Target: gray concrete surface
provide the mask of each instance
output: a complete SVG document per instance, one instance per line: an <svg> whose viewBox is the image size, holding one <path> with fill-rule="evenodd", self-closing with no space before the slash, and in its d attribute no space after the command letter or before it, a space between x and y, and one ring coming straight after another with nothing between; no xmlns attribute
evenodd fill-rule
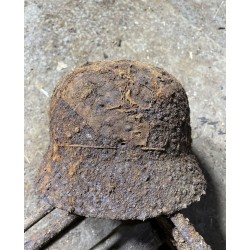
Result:
<svg viewBox="0 0 250 250"><path fill-rule="evenodd" d="M81 1L57 0L52 1L29 0L25 2L25 150L25 166L24 170L25 178L25 221L33 217L44 203L37 198L33 186L35 175L49 142L48 113L49 99L58 80L76 67L89 61L121 59L133 59L156 65L165 69L180 80L187 92L190 101L193 144L193 149L200 161L208 182L207 195L198 203L194 204L182 211L187 216L207 242L214 249L225 249L225 98L225 1L215 0L208 1L196 0L185 1L143 0L134 1L110 0ZM82 249L81 240L77 240L84 230L86 223L82 222L75 227L72 231L59 239L50 249Z"/></svg>

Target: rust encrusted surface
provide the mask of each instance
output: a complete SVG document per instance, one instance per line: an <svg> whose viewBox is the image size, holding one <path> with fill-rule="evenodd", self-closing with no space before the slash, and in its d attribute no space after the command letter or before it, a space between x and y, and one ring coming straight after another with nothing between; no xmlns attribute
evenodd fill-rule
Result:
<svg viewBox="0 0 250 250"><path fill-rule="evenodd" d="M83 216L116 219L138 219L142 220L164 214L170 214L185 207L191 203L199 200L201 195L205 193L205 180L195 158L191 153L191 133L188 100L185 91L179 82L172 76L162 69L149 65L133 61L121 61L99 62L82 66L67 76L57 86L52 96L50 110L50 146L40 169L37 184L38 191L42 197L52 205Z"/></svg>
<svg viewBox="0 0 250 250"><path fill-rule="evenodd" d="M211 250L211 247L205 242L203 238L195 229L188 219L183 216L183 215L179 213L171 218L171 221L174 223L175 227L173 230L172 234L174 239L174 244L178 250L191 250L196 249L207 250Z"/></svg>
<svg viewBox="0 0 250 250"><path fill-rule="evenodd" d="M182 213L178 213L173 215L169 218L165 216L160 216L155 219L151 220L152 225L157 231L161 239L165 246L169 246L163 249L180 250L211 250L211 246L207 244L202 236L196 231L194 227L189 221L189 219L184 217Z"/></svg>

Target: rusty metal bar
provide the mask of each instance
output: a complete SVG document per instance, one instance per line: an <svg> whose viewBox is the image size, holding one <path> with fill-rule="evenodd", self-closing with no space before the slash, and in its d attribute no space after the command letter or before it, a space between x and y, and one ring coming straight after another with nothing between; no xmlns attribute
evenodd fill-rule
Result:
<svg viewBox="0 0 250 250"><path fill-rule="evenodd" d="M169 218L161 216L161 217L156 218L156 220L161 228L165 235L165 240L163 236L161 238L172 248L170 249L184 250L188 249L193 250L199 249L206 250L211 250L211 247L207 244L203 238L195 229L190 223L188 219L183 216L183 215L179 213Z"/></svg>
<svg viewBox="0 0 250 250"><path fill-rule="evenodd" d="M189 220L179 213L174 216L170 218L173 223L175 227L173 231L173 237L176 243L176 246L178 250L187 249L184 247L188 246L190 250L191 249L196 249L211 250L211 247L206 243L204 239L195 229L190 223Z"/></svg>
<svg viewBox="0 0 250 250"><path fill-rule="evenodd" d="M25 232L34 225L42 219L48 214L56 208L54 207L50 206L46 208L44 207L41 209L39 211L36 215L36 216L33 217L27 221L25 221L24 232Z"/></svg>
<svg viewBox="0 0 250 250"><path fill-rule="evenodd" d="M28 230L26 231L25 236L25 242L24 246L25 250L36 250L40 249L46 245L60 233L74 222L78 220L82 220L85 218L79 216L73 215L66 212L58 209L54 209L42 219L35 224Z"/></svg>
<svg viewBox="0 0 250 250"><path fill-rule="evenodd" d="M179 213L169 218L161 216L156 218L152 220L152 226L157 227L157 233L161 239L162 242L173 250L184 250L188 249L193 250L200 249L207 250L211 250L211 247L207 244L203 238L195 229L190 223L189 220ZM57 236L65 229L73 223L78 220L82 220L85 218L79 216L73 215L59 209L51 208L51 211L44 209L44 216L35 222L33 221L33 225L26 231L25 236L25 250L37 250L42 248L52 241ZM106 238L110 236L113 232L112 230ZM45 215L46 211L48 215Z"/></svg>

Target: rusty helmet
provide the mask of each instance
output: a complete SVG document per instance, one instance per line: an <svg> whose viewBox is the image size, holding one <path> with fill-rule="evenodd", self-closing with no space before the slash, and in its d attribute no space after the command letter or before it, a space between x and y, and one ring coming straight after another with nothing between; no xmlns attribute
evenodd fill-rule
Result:
<svg viewBox="0 0 250 250"><path fill-rule="evenodd" d="M54 206L82 216L125 220L130 219L136 219L143 220L164 214L168 215L185 207L191 203L199 200L201 195L205 193L206 182L196 159L191 150L190 110L187 96L184 89L177 79L161 68L135 61L126 60L89 63L75 70L64 78L55 88L50 105L50 145L40 168L37 180L37 191L47 202Z"/></svg>

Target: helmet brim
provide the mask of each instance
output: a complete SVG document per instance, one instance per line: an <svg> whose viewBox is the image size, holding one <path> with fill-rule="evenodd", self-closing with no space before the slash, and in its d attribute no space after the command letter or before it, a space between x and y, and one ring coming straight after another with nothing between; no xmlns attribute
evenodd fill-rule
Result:
<svg viewBox="0 0 250 250"><path fill-rule="evenodd" d="M205 194L206 182L195 156L190 154L163 160L158 160L150 159L146 161L136 160L128 158L123 161L109 160L101 161L97 158L87 159L76 154L73 158L72 154L60 156L60 159L53 158L51 154L53 150L50 148L40 169L37 182L37 189L40 195L49 203L53 206L71 212L80 216L122 220L133 219L143 220L161 215L169 215L176 211L186 207L193 202L199 201L202 194Z"/></svg>

